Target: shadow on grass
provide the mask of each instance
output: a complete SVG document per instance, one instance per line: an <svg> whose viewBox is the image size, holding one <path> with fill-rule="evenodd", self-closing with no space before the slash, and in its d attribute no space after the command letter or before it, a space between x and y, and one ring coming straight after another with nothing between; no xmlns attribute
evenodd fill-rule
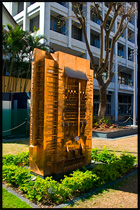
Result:
<svg viewBox="0 0 140 210"><path fill-rule="evenodd" d="M114 152L121 152L122 154L122 151L115 150L111 150L107 149L108 151L112 152L116 151ZM125 149L125 153L127 153L138 154L138 152L134 152L126 151ZM104 150L100 150L98 151L102 151Z"/></svg>

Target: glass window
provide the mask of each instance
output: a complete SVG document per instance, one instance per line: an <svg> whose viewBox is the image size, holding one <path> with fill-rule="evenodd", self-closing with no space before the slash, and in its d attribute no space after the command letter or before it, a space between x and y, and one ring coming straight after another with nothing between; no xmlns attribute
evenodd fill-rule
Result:
<svg viewBox="0 0 140 210"><path fill-rule="evenodd" d="M133 61L134 61L134 50L130 49L129 47L128 50L128 60Z"/></svg>
<svg viewBox="0 0 140 210"><path fill-rule="evenodd" d="M78 28L78 27L73 25L72 28L72 38L76 39L80 41L82 41L82 29Z"/></svg>
<svg viewBox="0 0 140 210"><path fill-rule="evenodd" d="M94 115L98 115L99 103L94 103L94 107L93 112Z"/></svg>
<svg viewBox="0 0 140 210"><path fill-rule="evenodd" d="M30 2L30 6L31 5L35 3L37 2Z"/></svg>
<svg viewBox="0 0 140 210"><path fill-rule="evenodd" d="M92 9L90 11L90 20L100 25L100 21L97 17L95 9L92 7Z"/></svg>
<svg viewBox="0 0 140 210"><path fill-rule="evenodd" d="M107 95L107 102L111 102L111 95Z"/></svg>
<svg viewBox="0 0 140 210"><path fill-rule="evenodd" d="M118 96L119 104L119 114L130 114L131 112L131 96L127 95L120 95Z"/></svg>
<svg viewBox="0 0 140 210"><path fill-rule="evenodd" d="M31 19L30 20L30 31L33 32L35 27L37 30L39 27L39 20L40 16L39 15Z"/></svg>
<svg viewBox="0 0 140 210"><path fill-rule="evenodd" d="M118 44L118 56L125 58L124 57L124 46L120 44Z"/></svg>
<svg viewBox="0 0 140 210"><path fill-rule="evenodd" d="M56 17L51 16L50 23L50 29L57 32L65 35L65 22L64 22L60 19Z"/></svg>
<svg viewBox="0 0 140 210"><path fill-rule="evenodd" d="M23 12L24 6L24 2L18 2L18 12L19 14L22 10Z"/></svg>
<svg viewBox="0 0 140 210"><path fill-rule="evenodd" d="M56 2L60 4L61 4L61 5L66 7L66 2Z"/></svg>
<svg viewBox="0 0 140 210"><path fill-rule="evenodd" d="M93 46L100 48L100 37L91 33L90 45L91 44Z"/></svg>
<svg viewBox="0 0 140 210"><path fill-rule="evenodd" d="M107 104L106 107L105 115L111 115L111 104Z"/></svg>

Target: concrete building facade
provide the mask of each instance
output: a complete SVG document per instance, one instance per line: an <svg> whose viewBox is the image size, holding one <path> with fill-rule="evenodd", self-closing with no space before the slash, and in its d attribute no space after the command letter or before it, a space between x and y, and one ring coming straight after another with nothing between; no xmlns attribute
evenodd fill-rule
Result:
<svg viewBox="0 0 140 210"><path fill-rule="evenodd" d="M84 58L90 59L87 51L86 46L82 32L82 29L79 28L79 23L72 20L74 15L71 2L4 2L5 6L17 23L23 27L23 30L33 31L33 27L39 28L38 33L46 35L48 42L52 48L56 51L60 51ZM114 70L115 74L112 80L107 89L107 99L106 116L112 116L116 120L123 120L127 119L129 115L133 115L134 109L133 105L134 103L134 82L135 80L136 90L136 97L138 93L137 68L138 70L137 51L137 35L138 31L137 26L137 12L135 14L129 23L126 29L115 45L114 56L113 60L114 66ZM99 20L95 17L91 15L90 10L91 2L86 2L85 1L86 5L83 9L86 14L86 29L87 35L94 58L97 66L99 61L100 47L100 24ZM97 115L99 104L99 92L98 83L96 79L94 81L94 115ZM107 3L101 1L100 5L100 9L102 12L102 16L104 16L107 10ZM116 20L113 28L110 35L111 40L114 34L117 29L117 23L120 21L119 16ZM66 24L63 24L63 17L67 18ZM131 7L130 3L126 2L126 7ZM136 117L137 115L137 97L136 98ZM61 23L61 27L59 27L58 22ZM109 18L112 19L112 13ZM104 55L105 53L105 45L104 47ZM135 74L133 73L135 68Z"/></svg>

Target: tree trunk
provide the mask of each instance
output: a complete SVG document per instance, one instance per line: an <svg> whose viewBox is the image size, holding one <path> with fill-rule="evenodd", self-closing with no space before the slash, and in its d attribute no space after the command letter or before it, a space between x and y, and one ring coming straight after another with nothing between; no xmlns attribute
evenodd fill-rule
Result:
<svg viewBox="0 0 140 210"><path fill-rule="evenodd" d="M102 86L99 86L99 94L100 98L99 107L98 114L98 118L100 118L104 117L106 109L107 97L106 90L107 89Z"/></svg>

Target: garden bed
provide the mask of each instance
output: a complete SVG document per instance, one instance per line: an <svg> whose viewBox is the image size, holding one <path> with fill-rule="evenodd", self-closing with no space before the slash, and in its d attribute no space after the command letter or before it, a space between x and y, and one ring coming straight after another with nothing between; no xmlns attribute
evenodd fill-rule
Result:
<svg viewBox="0 0 140 210"><path fill-rule="evenodd" d="M105 138L116 138L130 135L137 134L138 132L138 128L136 127L120 126L117 128L118 127L114 128L98 128L94 129L93 127L92 133L92 137Z"/></svg>
<svg viewBox="0 0 140 210"><path fill-rule="evenodd" d="M73 171L73 172L59 181L53 180L52 177L47 177L43 179L38 176L33 176L30 170L22 167L29 164L28 152L22 152L21 154L13 155L8 154L3 156L3 183L8 183L29 199L38 205L51 206L51 207L74 199L76 197L90 191L98 188L109 182L114 181L130 171L134 168L134 163L136 158L132 155L123 153L120 157L116 156L114 152L110 153L104 146L102 153L96 148L92 150L92 160L105 163L107 164L95 164L95 166L89 170L85 167L80 170Z"/></svg>

